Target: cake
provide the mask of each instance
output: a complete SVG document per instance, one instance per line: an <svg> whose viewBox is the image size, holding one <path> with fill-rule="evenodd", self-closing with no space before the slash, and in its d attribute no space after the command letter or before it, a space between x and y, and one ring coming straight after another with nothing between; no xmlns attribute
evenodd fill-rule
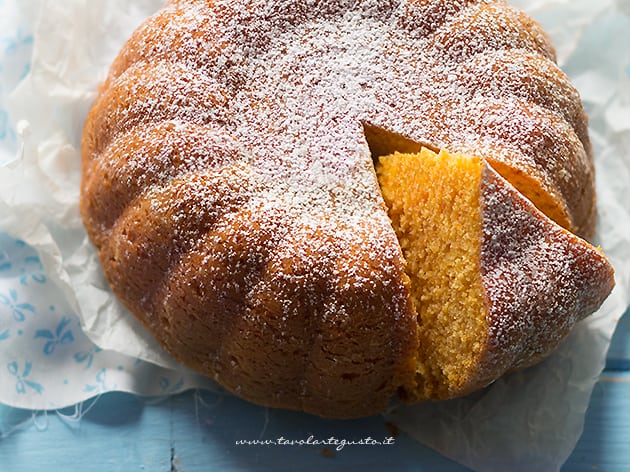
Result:
<svg viewBox="0 0 630 472"><path fill-rule="evenodd" d="M585 114L578 93L554 61L554 50L538 23L501 1L385 0L172 1L138 28L117 56L88 115L83 132L81 209L87 233L95 244L112 291L173 356L243 398L262 405L300 410L327 417L359 417L383 411L394 396L406 401L451 398L482 388L506 373L533 364L552 352L576 323L599 307L614 285L613 269L601 251L586 241L594 236L596 217L593 161Z"/></svg>
<svg viewBox="0 0 630 472"><path fill-rule="evenodd" d="M491 383L500 373L529 366L539 361L566 336L575 323L599 307L602 293L611 289L612 272L605 257L589 244L547 218L481 158L423 149L417 154L394 154L380 158L377 168L383 194L407 264L410 281L410 295L419 315L419 350L417 373L420 377L418 398L444 399L465 395ZM568 276L574 278L569 283L561 281Z"/></svg>

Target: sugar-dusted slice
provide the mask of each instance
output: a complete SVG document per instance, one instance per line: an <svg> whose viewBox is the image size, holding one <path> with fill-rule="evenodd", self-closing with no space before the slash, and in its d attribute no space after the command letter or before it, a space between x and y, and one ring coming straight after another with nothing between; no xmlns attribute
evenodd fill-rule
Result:
<svg viewBox="0 0 630 472"><path fill-rule="evenodd" d="M420 340L417 362L416 384L405 387L409 399L427 398L442 399L464 395L490 383L508 371L531 365L542 359L558 346L575 324L598 308L614 286L613 269L601 251L550 220L481 158L441 151L437 153L424 148L417 154L394 154L380 158L377 169L380 185L406 261L406 271L410 279L413 303L417 311Z"/></svg>

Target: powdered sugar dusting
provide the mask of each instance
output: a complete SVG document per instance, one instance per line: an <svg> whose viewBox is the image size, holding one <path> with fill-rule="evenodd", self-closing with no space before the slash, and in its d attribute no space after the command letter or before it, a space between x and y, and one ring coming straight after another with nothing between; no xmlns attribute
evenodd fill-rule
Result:
<svg viewBox="0 0 630 472"><path fill-rule="evenodd" d="M487 359L483 375L489 375L497 370L521 368L536 363L563 340L574 324L593 312L600 306L614 285L611 267L601 252L576 236L552 223L493 170L486 165L483 176L482 189L483 241L481 252L481 270L488 301L490 333Z"/></svg>
<svg viewBox="0 0 630 472"><path fill-rule="evenodd" d="M581 113L575 91L548 58L554 54L543 32L528 17L498 1L421 3L366 1L303 2L286 0L242 2L235 1L197 2L185 6L173 5L144 27L144 34L150 39L149 58L143 60L142 51L128 52L140 65L126 64L131 70L113 69L113 87L130 87L131 108L105 113L105 119L126 128L148 121L175 117L198 123L218 122L251 154L260 175L299 216L321 209L361 217L376 213L386 223L361 122L371 123L415 140L496 159L533 174L552 195L569 198L579 189L592 187L592 175L583 164L572 166L573 161L587 161L583 129L578 140L572 126L564 125L564 136L534 136L531 129L544 128L547 121L581 123ZM493 80L493 69L510 66L518 54L534 57L547 68L546 79L559 84L554 87L532 87L532 71L510 67L510 80ZM564 104L570 100L574 107L570 117L566 117ZM527 111L538 103L544 106L537 115ZM569 201L568 210L579 207L578 202ZM568 141L572 144L564 149L554 148ZM550 149L542 158L540 149ZM576 174L576 179L558 178Z"/></svg>
<svg viewBox="0 0 630 472"><path fill-rule="evenodd" d="M575 91L553 63L554 52L539 26L501 1L313 0L197 1L173 2L139 28L115 62L87 122L84 143L83 213L105 264L120 280L112 285L121 299L178 355L244 396L259 402L331 415L366 414L382 409L396 389L413 377L417 324L407 294L403 258L379 190L363 125L367 124L421 142L494 159L539 180L546 193L566 199L569 216L580 227L584 200L592 204L592 171L582 113ZM197 204L186 215L161 197L172 191ZM533 79L526 57L541 62L546 80ZM240 203L227 209L206 207L226 199ZM136 241L126 227L136 225L145 231ZM157 219L154 225L144 224L147 207ZM126 263L140 276L125 280ZM364 391L379 392L367 403ZM287 351L297 361L286 366ZM212 191L205 204L203 185Z"/></svg>

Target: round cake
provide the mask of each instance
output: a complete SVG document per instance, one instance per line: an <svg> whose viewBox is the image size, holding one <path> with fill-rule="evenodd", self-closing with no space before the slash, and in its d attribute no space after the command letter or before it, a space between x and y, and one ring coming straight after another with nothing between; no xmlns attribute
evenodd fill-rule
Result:
<svg viewBox="0 0 630 472"><path fill-rule="evenodd" d="M574 324L597 309L614 286L613 269L602 253L585 241L594 236L596 216L594 170L585 114L578 93L554 62L554 50L538 23L501 1L431 0L298 1L294 0L173 1L138 28L117 56L88 116L83 133L81 208L86 230L98 250L104 271L114 293L172 355L245 399L268 406L302 410L327 417L358 417L384 410L394 396L410 401L458 397L485 386L505 373L535 363L555 349Z"/></svg>

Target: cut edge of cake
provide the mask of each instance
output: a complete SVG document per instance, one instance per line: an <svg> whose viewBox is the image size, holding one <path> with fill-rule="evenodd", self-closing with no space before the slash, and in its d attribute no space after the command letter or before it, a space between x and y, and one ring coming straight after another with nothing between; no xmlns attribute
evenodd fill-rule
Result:
<svg viewBox="0 0 630 472"><path fill-rule="evenodd" d="M566 336L574 324L596 310L614 287L613 268L600 250L549 219L484 160L478 157L423 148L416 154L395 153L378 158L376 169L382 193L405 259L412 301L417 313L420 344L417 359L416 377L409 386L403 386L402 397L410 401L460 397L485 386L507 372L534 364L550 354Z"/></svg>

